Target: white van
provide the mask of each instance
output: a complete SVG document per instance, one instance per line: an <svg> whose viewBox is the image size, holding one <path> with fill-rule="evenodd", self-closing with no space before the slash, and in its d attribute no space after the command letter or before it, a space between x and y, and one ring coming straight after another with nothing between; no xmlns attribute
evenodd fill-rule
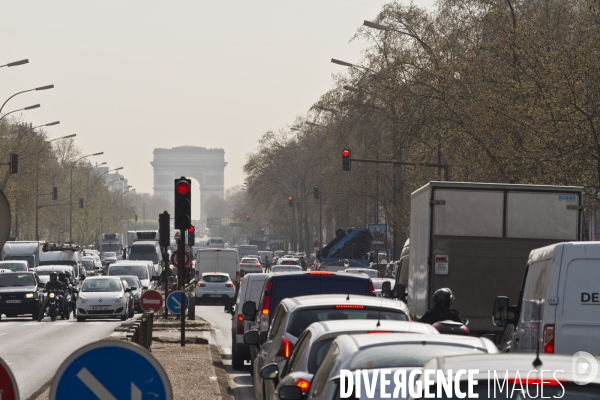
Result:
<svg viewBox="0 0 600 400"><path fill-rule="evenodd" d="M535 352L539 342L540 352L572 355L579 351L584 351L600 357L600 274L600 242L570 242L556 244L532 250L525 271L517 305L511 307L507 297L498 297L495 302L493 319L495 324L506 328L500 348L512 352Z"/></svg>
<svg viewBox="0 0 600 400"><path fill-rule="evenodd" d="M238 248L238 252L240 256L240 257L251 256L255 256L259 257L259 253L258 246L254 245L240 245Z"/></svg>
<svg viewBox="0 0 600 400"><path fill-rule="evenodd" d="M236 288L239 287L240 271L238 252L234 249L203 248L198 250L196 254L195 269L195 277L197 281L203 272L221 272L228 273L232 281L236 284Z"/></svg>

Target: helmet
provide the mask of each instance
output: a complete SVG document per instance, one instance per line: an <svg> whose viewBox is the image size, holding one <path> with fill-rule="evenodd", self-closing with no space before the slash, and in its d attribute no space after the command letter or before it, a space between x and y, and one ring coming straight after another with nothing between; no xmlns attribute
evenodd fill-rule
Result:
<svg viewBox="0 0 600 400"><path fill-rule="evenodd" d="M60 272L58 275L58 278L60 281L64 281L66 277L66 274L64 272Z"/></svg>
<svg viewBox="0 0 600 400"><path fill-rule="evenodd" d="M433 296L433 299L434 305L441 304L445 305L450 306L452 301L454 297L450 289L448 288L443 288L436 290Z"/></svg>
<svg viewBox="0 0 600 400"><path fill-rule="evenodd" d="M55 282L57 281L58 276L56 272L51 272L50 275L50 281Z"/></svg>

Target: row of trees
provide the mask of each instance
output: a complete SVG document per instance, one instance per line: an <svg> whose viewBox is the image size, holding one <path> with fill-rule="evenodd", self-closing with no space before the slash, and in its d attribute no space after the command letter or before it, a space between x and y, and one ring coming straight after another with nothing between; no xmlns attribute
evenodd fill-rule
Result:
<svg viewBox="0 0 600 400"><path fill-rule="evenodd" d="M410 193L430 180L444 180L443 170L427 167L353 163L351 172L343 173L341 166L341 150L350 148L354 158L448 164L449 180L584 186L588 211L596 206L600 187L600 2L588 0L439 0L434 11L395 2L385 5L374 21L380 27L362 27L353 39L366 41L361 63L334 77L333 88L321 96L308 113L294 121L294 128L263 134L258 152L249 156L246 165L248 195L244 211L268 215L269 223L301 248L308 249L319 231L319 205L313 198L313 186L318 185L321 190L322 221L327 233L325 239L330 240L336 228L387 222L394 236L396 252L408 234ZM297 207L289 209L287 196L293 196Z"/></svg>

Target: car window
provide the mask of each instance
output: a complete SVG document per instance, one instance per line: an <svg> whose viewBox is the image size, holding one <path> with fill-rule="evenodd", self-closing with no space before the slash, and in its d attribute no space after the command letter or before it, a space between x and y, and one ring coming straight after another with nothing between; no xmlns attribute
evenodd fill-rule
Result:
<svg viewBox="0 0 600 400"><path fill-rule="evenodd" d="M114 279L89 279L85 280L81 290L83 292L119 292L123 290L121 284L119 286L120 280Z"/></svg>
<svg viewBox="0 0 600 400"><path fill-rule="evenodd" d="M29 273L25 274L15 273L4 273L0 275L0 287L19 286L35 286L36 284L33 275Z"/></svg>
<svg viewBox="0 0 600 400"><path fill-rule="evenodd" d="M287 363L282 376L284 376L291 372L296 371L299 365L306 357L307 352L310 350L310 344L312 336L312 331L306 331L299 339L295 346L294 350L288 362Z"/></svg>
<svg viewBox="0 0 600 400"><path fill-rule="evenodd" d="M321 340L316 342L311 346L307 364L307 369L310 374L314 374L317 369L321 363L324 357L327 353L331 344L335 338L328 338L330 339Z"/></svg>
<svg viewBox="0 0 600 400"><path fill-rule="evenodd" d="M280 305L277 309L275 313L270 327L267 336L267 340L272 340L278 333L282 328L283 322L285 321L287 313L284 306Z"/></svg>
<svg viewBox="0 0 600 400"><path fill-rule="evenodd" d="M137 265L125 266L127 265L113 265L109 268L108 275L116 275L114 276L123 275L134 275L141 279L149 279L148 274L148 270L145 266Z"/></svg>
<svg viewBox="0 0 600 400"><path fill-rule="evenodd" d="M318 369L313 379L311 387L311 398L318 397L324 388L327 382L330 373L337 361L340 353L339 348L337 344L333 344L324 359L322 363Z"/></svg>
<svg viewBox="0 0 600 400"><path fill-rule="evenodd" d="M220 275L202 275L202 280L206 282L217 283L227 282L230 278L228 276Z"/></svg>

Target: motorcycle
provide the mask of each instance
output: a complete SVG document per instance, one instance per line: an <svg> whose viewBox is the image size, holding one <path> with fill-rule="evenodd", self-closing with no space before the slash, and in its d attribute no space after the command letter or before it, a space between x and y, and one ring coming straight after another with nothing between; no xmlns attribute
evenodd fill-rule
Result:
<svg viewBox="0 0 600 400"><path fill-rule="evenodd" d="M59 297L61 294L59 291L51 290L47 293L48 300L49 298L48 305L48 310L47 312L50 317L52 321L55 321L58 314L59 308Z"/></svg>

